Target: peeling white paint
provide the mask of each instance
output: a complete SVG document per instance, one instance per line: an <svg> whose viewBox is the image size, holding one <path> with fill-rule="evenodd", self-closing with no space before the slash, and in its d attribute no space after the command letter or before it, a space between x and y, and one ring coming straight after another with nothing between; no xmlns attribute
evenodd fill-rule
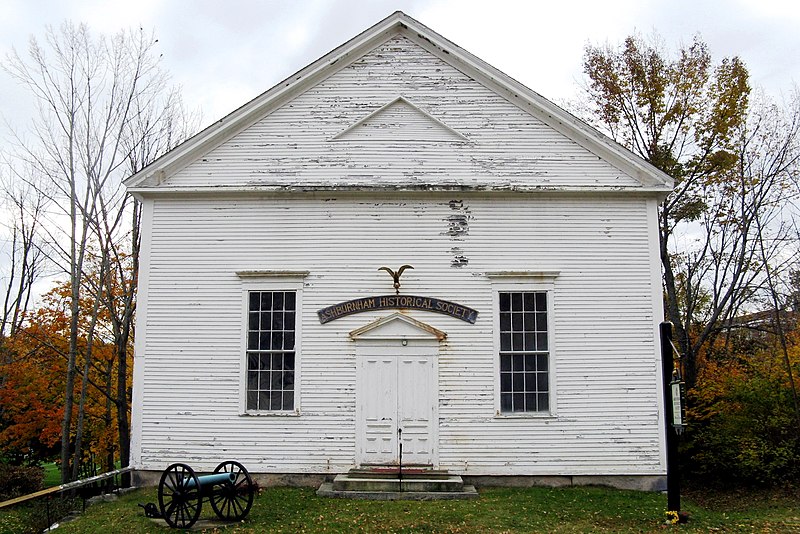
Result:
<svg viewBox="0 0 800 534"><path fill-rule="evenodd" d="M380 184L399 186L417 181L428 186L445 184L497 188L583 186L641 188L642 184L578 145L405 37L397 36L277 110L166 181L166 185L183 187L224 185L279 186L324 185L360 186ZM386 118L384 109L384 120L372 128L357 128L358 138L351 129L367 114L383 108L387 102L396 102L399 93L431 117L446 117L448 128L471 140L470 144L454 136L452 140L419 133L433 128L411 127L424 121L401 122L410 112ZM348 143L330 142L331 138L346 133ZM387 131L400 128L404 133L387 136Z"/></svg>
<svg viewBox="0 0 800 534"><path fill-rule="evenodd" d="M459 301L481 312L475 325L418 310L405 313L448 336L439 346L436 456L440 467L474 475L656 475L664 473L656 327L661 314L654 192L664 192L664 183L651 189L530 113L509 93L500 93L430 51L438 45L397 33L320 82L294 94L218 146L211 146L175 174L155 173L155 182L135 182L144 198L143 255L136 342L133 459L136 468L159 470L174 461L187 461L199 470L212 469L222 460L235 458L257 473L331 473L352 467L356 457L356 353L347 334L385 316L387 312L367 312L320 325L315 311L331 304L392 290L378 266L413 264L413 276L403 277L402 292ZM555 413L542 417L513 417L496 413L493 280L519 276L554 280L553 370L557 370ZM239 401L241 391L243 283L284 276L303 276L298 410L286 416L241 417Z"/></svg>
<svg viewBox="0 0 800 534"><path fill-rule="evenodd" d="M146 366L141 391L140 466L160 470L167 462L191 459L201 468L214 468L220 447L255 471L312 472L344 470L353 464L355 452L355 354L347 333L384 316L385 312L358 314L320 326L315 310L335 302L388 291L390 279L376 270L379 265L412 263L414 276L403 280L403 292L453 298L482 312L475 325L420 311L407 314L448 334L439 355L439 463L444 467L476 474L656 474L661 473L654 322L646 202L621 197L613 199L506 199L500 208L490 197L465 199L473 218L462 244L471 250L469 264L453 270L453 241L441 229L452 210L449 197L391 199L342 196L324 201L311 198L155 200L152 209L149 282L141 306L146 306L145 355L135 364ZM558 418L549 420L495 416L491 279L503 273L557 272L555 314ZM242 276L259 273L304 273L302 376L299 386L302 411L293 417L238 417ZM609 238L595 230L599 220L614 229ZM569 212L569 226L560 221ZM633 451L642 457L632 463Z"/></svg>

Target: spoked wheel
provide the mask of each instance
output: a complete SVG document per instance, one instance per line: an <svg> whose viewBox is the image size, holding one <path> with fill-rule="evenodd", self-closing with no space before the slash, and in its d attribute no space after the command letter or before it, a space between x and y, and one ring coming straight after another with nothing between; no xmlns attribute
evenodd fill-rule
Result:
<svg viewBox="0 0 800 534"><path fill-rule="evenodd" d="M249 512L253 503L255 486L249 473L240 463L233 461L227 461L218 465L213 473L231 473L231 480L216 486L209 499L212 507L220 519L232 521L243 519Z"/></svg>
<svg viewBox="0 0 800 534"><path fill-rule="evenodd" d="M162 516L171 527L178 528L189 528L197 521L201 512L202 499L198 477L187 464L176 463L169 466L162 474L158 489L158 496L160 509Z"/></svg>

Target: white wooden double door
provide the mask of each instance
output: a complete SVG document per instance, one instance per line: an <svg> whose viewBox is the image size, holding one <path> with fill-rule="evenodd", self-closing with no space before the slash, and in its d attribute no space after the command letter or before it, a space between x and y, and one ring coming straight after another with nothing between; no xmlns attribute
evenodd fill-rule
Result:
<svg viewBox="0 0 800 534"><path fill-rule="evenodd" d="M438 378L437 349L429 346L402 346L399 342L381 346L364 347L358 358L357 391L357 462L361 465L397 465L400 460L400 443L402 443L402 465L435 465L436 422L438 398Z"/></svg>

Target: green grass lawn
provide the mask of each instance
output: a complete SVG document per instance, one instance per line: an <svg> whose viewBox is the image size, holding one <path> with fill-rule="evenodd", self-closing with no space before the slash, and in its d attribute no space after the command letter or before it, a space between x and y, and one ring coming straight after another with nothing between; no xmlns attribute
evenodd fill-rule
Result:
<svg viewBox="0 0 800 534"><path fill-rule="evenodd" d="M43 489L44 488L60 485L61 483L61 474L60 470L56 464L52 462L42 464L44 471Z"/></svg>
<svg viewBox="0 0 800 534"><path fill-rule="evenodd" d="M470 501L388 502L319 498L311 488L269 488L261 491L246 521L226 527L223 532L237 533L276 532L339 532L471 533L490 532L520 533L527 532L557 533L634 532L800 532L800 501L797 492L734 495L726 499L713 492L699 493L683 500L683 509L693 516L687 525L665 526L666 496L662 494L624 491L593 487L574 487L558 489L538 488L488 488L480 490L480 499ZM59 529L63 533L97 533L118 532L135 533L176 531L160 527L145 517L138 503L157 502L156 489L143 489L126 494L116 501L97 504L89 508L83 516ZM201 518L214 518L212 508L205 502ZM0 511L0 532L15 532L2 528L4 522Z"/></svg>
<svg viewBox="0 0 800 534"><path fill-rule="evenodd" d="M44 472L43 488L57 486L61 484L61 473L59 467L53 462L49 462L41 464ZM118 461L115 466L116 469L121 468Z"/></svg>

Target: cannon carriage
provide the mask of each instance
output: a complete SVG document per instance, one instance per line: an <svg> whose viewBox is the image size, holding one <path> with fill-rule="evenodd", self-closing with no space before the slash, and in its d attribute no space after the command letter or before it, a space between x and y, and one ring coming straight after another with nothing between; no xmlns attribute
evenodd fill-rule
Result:
<svg viewBox="0 0 800 534"><path fill-rule="evenodd" d="M243 465L234 461L227 461L219 464L212 474L198 476L190 466L182 463L174 463L163 472L158 487L158 502L161 515L172 528L190 528L198 519L201 513L203 500L207 498L215 513L221 520L238 521L247 516L253 504L255 489L251 476Z"/></svg>

